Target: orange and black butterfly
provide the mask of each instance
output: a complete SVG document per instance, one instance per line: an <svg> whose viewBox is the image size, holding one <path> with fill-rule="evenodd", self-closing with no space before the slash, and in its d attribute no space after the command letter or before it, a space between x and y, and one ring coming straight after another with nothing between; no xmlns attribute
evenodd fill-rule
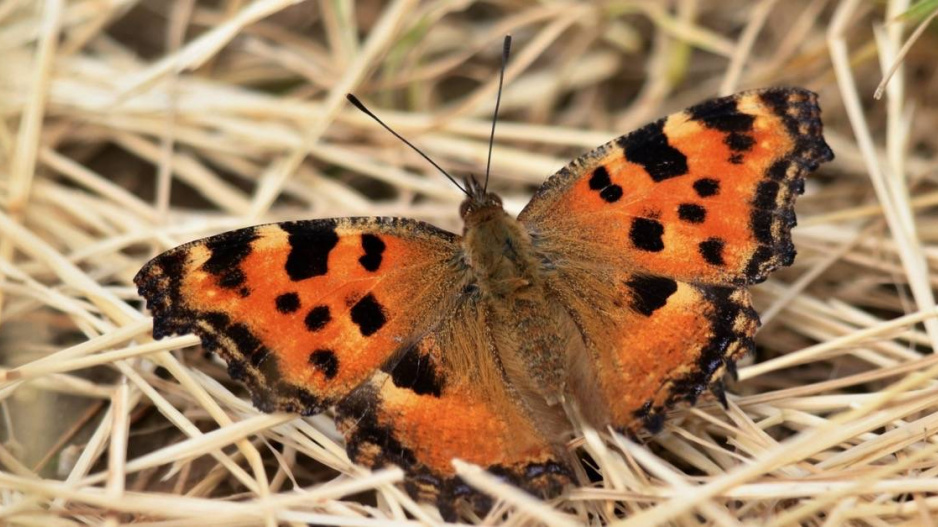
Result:
<svg viewBox="0 0 938 527"><path fill-rule="evenodd" d="M312 415L334 406L352 460L369 467L398 465L406 471L406 487L413 496L436 503L446 518L454 518L460 500L482 513L491 507L491 499L472 490L454 474L453 457L474 463L539 496L556 496L572 476L565 444L571 437L570 407L592 427L658 431L666 411L681 402L693 402L708 388L721 392L723 374L751 349L759 322L746 288L793 261L794 200L804 189L804 177L834 156L823 139L816 94L798 88L768 88L708 101L657 121L584 154L547 179L516 219L505 212L498 197L470 179L461 211L464 225L462 236L405 218L339 218L263 225L221 234L169 250L148 262L134 279L154 316L154 337L192 332L227 361L231 376L246 383L259 409Z"/></svg>

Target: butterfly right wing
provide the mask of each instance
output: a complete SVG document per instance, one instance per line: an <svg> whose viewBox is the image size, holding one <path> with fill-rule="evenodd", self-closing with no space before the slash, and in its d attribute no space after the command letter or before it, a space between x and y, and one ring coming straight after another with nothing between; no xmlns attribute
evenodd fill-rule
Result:
<svg viewBox="0 0 938 527"><path fill-rule="evenodd" d="M435 329L408 347L393 364L376 374L337 407L337 423L346 436L348 453L353 461L371 468L390 464L402 467L406 473L405 484L411 495L423 501L435 502L445 519L456 520L461 501L478 515L484 515L494 505L491 498L472 489L456 475L451 460L457 458L473 463L535 495L546 498L555 497L569 481L571 473L564 459L563 447L544 434L508 382L495 351L490 318L477 301L469 297Z"/></svg>
<svg viewBox="0 0 938 527"><path fill-rule="evenodd" d="M588 374L571 380L574 394L590 393L596 401L586 407L603 409L592 416L595 425L631 430L659 428L664 412L682 400L694 401L708 387L719 387L719 376L751 347L758 320L744 286L764 280L776 268L791 264L795 254L790 231L795 222L794 199L804 190L804 176L834 157L823 137L817 95L798 88L770 88L707 101L657 121L581 156L549 179L518 217L531 233L545 266L548 288L575 320L588 348Z"/></svg>
<svg viewBox="0 0 938 527"><path fill-rule="evenodd" d="M707 101L659 120L612 141L576 159L548 179L517 218L531 231L544 257L560 266L570 259L583 259L689 282L740 286L763 281L773 269L791 264L795 254L790 231L795 222L794 200L804 190L804 177L834 156L823 138L817 95L798 88L770 88Z"/></svg>

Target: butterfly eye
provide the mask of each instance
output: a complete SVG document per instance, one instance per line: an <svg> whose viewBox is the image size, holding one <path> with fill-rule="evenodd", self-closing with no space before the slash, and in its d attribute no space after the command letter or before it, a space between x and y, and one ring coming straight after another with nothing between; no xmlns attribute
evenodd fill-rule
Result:
<svg viewBox="0 0 938 527"><path fill-rule="evenodd" d="M465 200L461 203L459 211L460 217L464 219L470 210L471 206L470 200Z"/></svg>

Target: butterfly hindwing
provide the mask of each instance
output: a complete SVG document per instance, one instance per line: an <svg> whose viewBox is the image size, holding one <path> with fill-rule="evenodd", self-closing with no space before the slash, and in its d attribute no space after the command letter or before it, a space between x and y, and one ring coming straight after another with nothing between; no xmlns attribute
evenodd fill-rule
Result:
<svg viewBox="0 0 938 527"><path fill-rule="evenodd" d="M478 514L485 514L492 505L492 499L475 491L456 476L452 463L454 457L473 463L538 496L554 497L569 480L569 469L558 453L559 448L539 430L537 424L518 402L496 358L489 324L481 306L469 299L435 329L407 347L385 371L378 372L337 407L339 428L345 433L350 457L357 463L370 467L392 464L406 469L406 487L412 495L424 501L435 502L446 519L456 519L458 503L462 500ZM473 369L467 371L464 364L467 358Z"/></svg>
<svg viewBox="0 0 938 527"><path fill-rule="evenodd" d="M795 221L793 201L803 190L803 177L833 155L821 136L821 123L815 94L801 89L771 88L713 100L672 115L619 138L571 162L544 184L518 218L537 236L545 256L560 263L570 257L579 257L685 281L742 285L763 280L774 268L790 264L795 254L789 232Z"/></svg>
<svg viewBox="0 0 938 527"><path fill-rule="evenodd" d="M154 337L195 332L207 348L218 353L227 361L232 377L242 380L249 386L255 403L262 410L316 413L348 394L385 364L402 343L432 326L458 294L461 279L454 259L458 251L458 237L417 221L383 218L352 218L290 222L258 226L225 233L177 247L151 260L134 279L154 316Z"/></svg>
<svg viewBox="0 0 938 527"><path fill-rule="evenodd" d="M634 433L644 428L656 433L663 422L665 412L681 401L692 403L741 357L753 349L753 337L759 325L758 316L751 306L749 292L742 288L687 283L669 278L621 270L570 267L559 269L548 285L572 314L583 336L592 366L592 373L585 386L576 387L580 399L592 390L597 403L583 410L596 427L609 426ZM563 283L577 283L577 289L565 287Z"/></svg>

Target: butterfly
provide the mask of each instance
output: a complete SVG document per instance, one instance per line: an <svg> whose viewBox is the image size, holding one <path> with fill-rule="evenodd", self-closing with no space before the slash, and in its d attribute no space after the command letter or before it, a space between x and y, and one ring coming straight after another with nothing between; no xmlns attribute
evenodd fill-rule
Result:
<svg viewBox="0 0 938 527"><path fill-rule="evenodd" d="M461 503L480 513L492 508L492 499L473 490L455 475L454 457L473 463L538 496L557 496L572 479L571 461L564 445L572 433L571 412L596 429L658 432L667 411L682 402L694 403L708 388L722 398L722 377L752 346L759 320L746 288L793 261L794 200L804 192L804 177L834 156L823 138L816 94L799 88L767 88L710 100L659 120L586 153L547 179L516 219L504 211L499 197L471 178L460 211L464 226L461 236L406 218L337 218L267 224L229 232L176 247L150 260L134 279L154 318L153 337L192 333L227 361L230 376L246 383L257 409L311 415L333 407L351 459L367 467L398 465L406 471L405 486L413 497L436 504L445 518L457 518Z"/></svg>

